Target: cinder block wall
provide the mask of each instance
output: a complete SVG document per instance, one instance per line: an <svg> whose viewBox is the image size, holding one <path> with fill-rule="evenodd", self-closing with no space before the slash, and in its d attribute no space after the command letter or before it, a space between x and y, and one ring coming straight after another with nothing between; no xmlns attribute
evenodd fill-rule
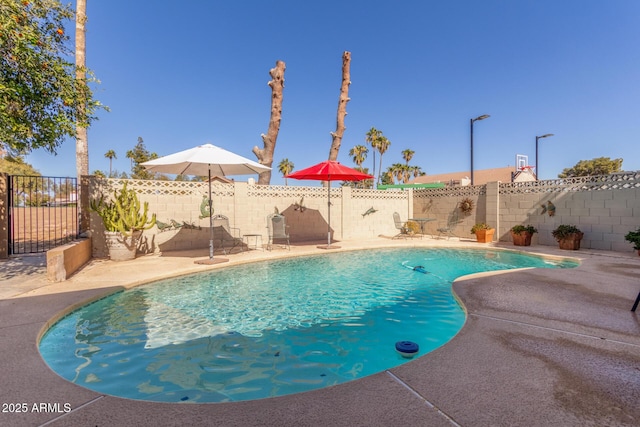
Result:
<svg viewBox="0 0 640 427"><path fill-rule="evenodd" d="M215 214L222 214L229 218L231 227L239 228L242 234L260 234L266 244L268 237L266 216L277 211L286 217L292 242L323 241L327 239L329 190L325 187L277 186L250 185L244 181L231 184L212 184L212 199ZM90 179L89 191L91 199L98 199L102 193L108 198L126 182L128 188L136 191L141 202L149 202L149 211L157 215L158 225L143 233L140 252L147 253L162 251L207 248L209 243L209 217L202 215L200 207L208 192L208 183L192 182L105 179L95 178ZM401 192L354 189L348 187L331 187L330 224L333 238L338 240L347 239L369 238L381 235L393 236L396 232L392 215L396 210L405 221L413 210L413 199L411 190ZM107 250L103 233L105 228L96 212L91 212L90 223L94 257L107 257ZM375 212L364 215L371 207Z"/></svg>
<svg viewBox="0 0 640 427"><path fill-rule="evenodd" d="M512 240L509 231L515 225L533 225L539 230L532 238L532 244L556 246L556 242L551 233L560 224L575 225L585 233L580 247L625 252L633 250L632 245L623 239L627 233L640 227L640 171L599 176L517 183L489 183L483 186L414 190L414 215L436 218L424 227L427 232L437 234L436 228L455 222L455 234L464 238L472 238L470 230L474 223L485 222L497 228L495 239L507 242ZM462 214L457 206L465 198L471 199L475 206L469 215Z"/></svg>
<svg viewBox="0 0 640 427"><path fill-rule="evenodd" d="M433 221L425 223L425 233L438 236L437 229L449 226L453 228L453 234L460 238L470 238L475 237L469 232L475 223L484 222L496 227L495 217L491 219L487 217L487 197L486 186L471 186L434 189L414 189L414 212L412 216L418 218L433 218ZM474 208L470 213L463 213L459 207L463 199L469 199L473 202Z"/></svg>
<svg viewBox="0 0 640 427"><path fill-rule="evenodd" d="M575 225L585 234L580 247L625 252L633 250L631 244L623 238L627 233L640 227L640 171L602 176L540 181L532 183L500 183L499 221L500 225L498 234L501 241L511 241L509 231L512 226L519 224L535 226L538 230L531 244L558 245L550 232L560 224Z"/></svg>
<svg viewBox="0 0 640 427"><path fill-rule="evenodd" d="M585 234L581 247L625 252L632 251L632 246L623 239L625 234L640 227L640 171L603 176L516 183L490 183L486 185L433 189L418 189L399 191L354 189L349 187L331 187L330 223L334 239L355 239L397 234L391 215L397 211L403 221L413 218L433 218L425 226L425 233L438 235L437 228L452 224L457 237L471 238L470 229L475 223L484 222L496 227L496 240L511 241L510 228L518 224L535 226L540 231L533 236L532 244L557 246L550 232L560 224L577 225ZM265 243L267 239L266 216L276 210L286 217L293 242L322 241L327 238L328 214L328 189L319 185L314 187L288 186L261 186L239 182L232 184L212 184L214 212L228 216L232 227L240 228L242 234L261 234ZM141 200L149 202L150 212L155 212L161 224L170 224L172 220L183 227L153 228L143 233L142 252L208 247L208 217L201 218L200 205L208 193L207 184L202 182L123 180L90 178L90 198L108 195L128 181L128 187L137 191ZM94 256L106 257L106 248L102 232L104 228L98 216L91 212L91 225ZM470 214L461 213L459 203L467 197L474 202L474 208ZM364 215L370 209L376 212Z"/></svg>

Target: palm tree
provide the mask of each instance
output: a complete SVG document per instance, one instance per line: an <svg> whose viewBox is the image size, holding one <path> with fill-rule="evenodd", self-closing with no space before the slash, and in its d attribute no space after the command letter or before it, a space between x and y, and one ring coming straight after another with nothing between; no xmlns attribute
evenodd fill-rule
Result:
<svg viewBox="0 0 640 427"><path fill-rule="evenodd" d="M408 182L411 176L413 169L413 167L405 164L406 165L402 165L402 178L403 184Z"/></svg>
<svg viewBox="0 0 640 427"><path fill-rule="evenodd" d="M412 173L414 178L416 178L419 176L427 175L426 174L426 173L422 171L420 166L411 166L410 168L410 172Z"/></svg>
<svg viewBox="0 0 640 427"><path fill-rule="evenodd" d="M376 148L380 154L380 163L379 172L381 175L382 169L382 157L383 155L387 150L391 144L391 142L384 136L380 136L377 140ZM378 178L378 183L380 183L380 176Z"/></svg>
<svg viewBox="0 0 640 427"><path fill-rule="evenodd" d="M285 185L288 186L288 182L286 176L291 173L294 167L294 164L288 158L284 158L279 164L278 169L280 173L282 173L285 178Z"/></svg>
<svg viewBox="0 0 640 427"><path fill-rule="evenodd" d="M76 5L76 18L75 22L76 26L75 41L76 82L82 87L86 86L86 39L85 35L86 31L86 0L77 0ZM78 178L89 173L88 134L87 126L79 122L76 125L76 168ZM86 104L82 103L78 107L78 116L83 117L86 110Z"/></svg>
<svg viewBox="0 0 640 427"><path fill-rule="evenodd" d="M126 158L129 158L130 160L130 168L132 172L133 170L133 160L135 156L135 154L133 150L128 150L126 153Z"/></svg>
<svg viewBox="0 0 640 427"><path fill-rule="evenodd" d="M391 184L396 184L396 181L402 164L398 163L395 163L390 166L387 169L384 173L385 174L390 178Z"/></svg>
<svg viewBox="0 0 640 427"><path fill-rule="evenodd" d="M114 158L118 159L114 150L109 150L104 154L105 158L108 158L110 162L109 165L109 177L113 176L112 175L112 161Z"/></svg>
<svg viewBox="0 0 640 427"><path fill-rule="evenodd" d="M86 0L77 0L76 5L76 15L75 24L76 28L75 37L75 66L76 64L75 78L76 82L82 89L85 94L88 89L86 79ZM78 119L75 125L76 137L76 172L78 180L84 175L89 175L88 131L88 126L81 122L84 120ZM82 204L79 204L79 231L84 232L89 226L89 217L88 210L82 208ZM78 104L77 111L77 118L85 117L87 109L86 96L85 101ZM83 200L82 190L82 186L78 186L76 196L78 201Z"/></svg>
<svg viewBox="0 0 640 427"><path fill-rule="evenodd" d="M375 157L375 153L377 144L377 140L382 136L382 132L378 130L373 126L366 134L365 142L371 146L373 150L373 171L372 175L375 176L375 168L376 164Z"/></svg>
<svg viewBox="0 0 640 427"><path fill-rule="evenodd" d="M410 149L406 149L402 151L402 156L406 163L408 165L415 153L416 152Z"/></svg>
<svg viewBox="0 0 640 427"><path fill-rule="evenodd" d="M368 151L367 147L366 147L362 145L357 145L349 151L349 155L352 156L354 163L360 168L362 164L366 158Z"/></svg>

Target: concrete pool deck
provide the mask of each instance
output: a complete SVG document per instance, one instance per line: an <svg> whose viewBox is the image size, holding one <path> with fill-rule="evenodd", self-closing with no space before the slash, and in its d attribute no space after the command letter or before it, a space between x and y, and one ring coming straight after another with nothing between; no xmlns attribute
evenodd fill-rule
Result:
<svg viewBox="0 0 640 427"><path fill-rule="evenodd" d="M214 266L196 265L193 260L206 258L206 250L145 256L123 263L94 259L66 282L47 283L43 256L24 256L0 262L0 405L0 426L152 425L281 426L590 426L640 426L640 312L629 311L640 289L640 258L635 252L623 253L586 250L564 251L544 245L521 248L528 252L581 259L581 265L574 269L533 269L467 276L456 281L453 287L468 311L468 319L459 334L443 347L401 366L362 379L319 390L299 394L246 402L198 404L171 404L128 400L94 392L63 380L48 368L37 351L38 335L54 316L66 309L109 292L170 275L178 275L267 258L326 253L312 245L293 245L292 250L254 251L223 256L231 261ZM339 243L343 250L378 247L489 247L483 244L429 239L393 240L381 239ZM515 250L512 244L498 244L494 246ZM15 412L25 404L26 412Z"/></svg>

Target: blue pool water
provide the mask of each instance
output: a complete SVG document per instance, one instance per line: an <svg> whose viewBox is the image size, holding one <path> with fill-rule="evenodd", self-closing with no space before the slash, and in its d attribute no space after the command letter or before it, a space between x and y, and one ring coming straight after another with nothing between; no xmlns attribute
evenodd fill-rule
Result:
<svg viewBox="0 0 640 427"><path fill-rule="evenodd" d="M174 402L216 402L250 400L301 392L344 382L385 370L406 362L395 350L396 341L412 341L419 345L420 356L448 342L462 327L466 316L451 293L451 283L457 277L475 272L526 267L563 268L577 265L569 262L556 262L512 252L489 250L419 249L412 248L350 252L274 261L266 261L157 282L113 295L76 310L54 325L40 341L40 352L52 369L67 380L99 392L134 399ZM414 266L424 266L424 271L413 271Z"/></svg>

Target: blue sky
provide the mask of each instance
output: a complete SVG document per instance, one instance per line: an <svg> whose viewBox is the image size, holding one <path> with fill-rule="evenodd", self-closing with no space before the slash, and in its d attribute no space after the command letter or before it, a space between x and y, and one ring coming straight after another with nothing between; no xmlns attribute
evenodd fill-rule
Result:
<svg viewBox="0 0 640 427"><path fill-rule="evenodd" d="M365 134L374 125L392 142L383 159L383 168L402 160L401 151L408 148L416 152L411 164L430 174L469 170L469 119L486 113L492 117L474 125L474 166L475 170L514 165L516 153L528 155L530 164L535 165L535 136L553 132L556 136L539 141L539 178L549 179L581 160L604 156L624 159L623 170L640 170L640 2L633 0L490 0L335 1L172 1L88 0L87 64L101 81L94 93L109 108L89 130L90 170L108 170L107 150L116 150L115 170L130 172L126 151L132 149L141 135L147 148L161 156L209 142L256 161L251 148L263 145L259 134L267 132L270 110L269 71L279 59L286 63L281 127L275 151L272 184L284 184L276 165L287 157L298 170L327 159L336 120L343 50L352 52L348 113L339 161L353 167L348 151L355 145L364 144ZM75 141L69 138L54 156L39 150L26 158L45 176L75 176ZM373 168L371 152L363 165Z"/></svg>

